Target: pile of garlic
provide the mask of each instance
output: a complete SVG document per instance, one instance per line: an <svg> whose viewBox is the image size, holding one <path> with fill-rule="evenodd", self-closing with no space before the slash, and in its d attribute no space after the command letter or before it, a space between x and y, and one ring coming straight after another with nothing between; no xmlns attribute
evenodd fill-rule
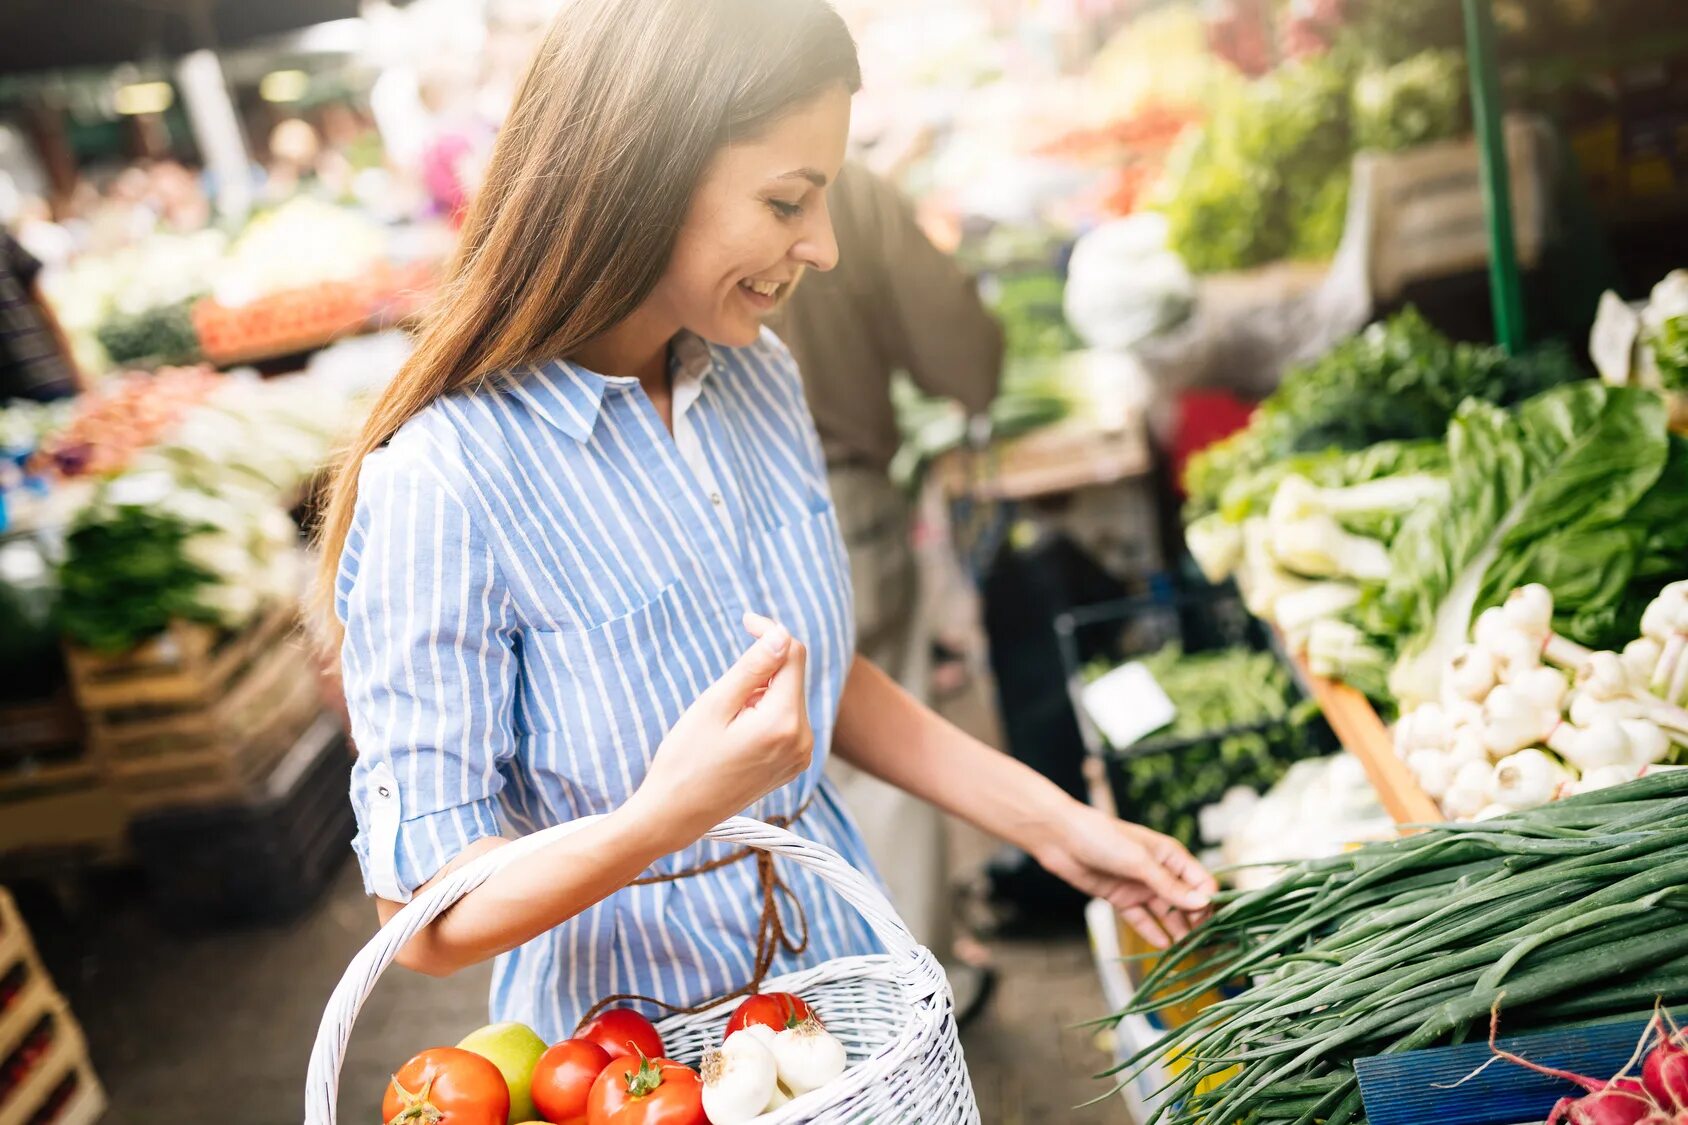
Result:
<svg viewBox="0 0 1688 1125"><path fill-rule="evenodd" d="M1542 585L1529 585L1513 591L1504 604L1484 611L1474 624L1472 643L1459 649L1444 670L1440 703L1428 703L1402 716L1394 731L1395 748L1419 784L1451 820L1481 819L1539 805L1560 797L1630 781L1669 762L1688 741L1688 713L1679 700L1688 676L1688 581L1668 585L1648 608L1642 622L1643 635L1618 652L1594 652L1552 632L1552 594Z"/></svg>

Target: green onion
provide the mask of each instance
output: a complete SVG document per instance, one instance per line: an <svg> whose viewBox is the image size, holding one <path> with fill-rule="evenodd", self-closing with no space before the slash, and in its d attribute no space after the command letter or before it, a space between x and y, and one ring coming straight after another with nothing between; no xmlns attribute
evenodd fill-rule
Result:
<svg viewBox="0 0 1688 1125"><path fill-rule="evenodd" d="M1222 896L1211 919L1171 949L1146 976L1130 1013L1160 1011L1241 979L1251 986L1218 1002L1107 1073L1128 1080L1156 1060L1179 1057L1192 1064L1169 1082L1154 1121L1182 1125L1354 1125L1365 1120L1352 1062L1361 1057L1460 1042L1481 1031L1497 1001L1507 1009L1507 1025L1517 1030L1614 1017L1688 999L1688 847L1688 771L1679 771L1473 825L1447 825L1294 867L1268 889ZM1225 1082L1203 1093L1197 1087L1221 1074Z"/></svg>

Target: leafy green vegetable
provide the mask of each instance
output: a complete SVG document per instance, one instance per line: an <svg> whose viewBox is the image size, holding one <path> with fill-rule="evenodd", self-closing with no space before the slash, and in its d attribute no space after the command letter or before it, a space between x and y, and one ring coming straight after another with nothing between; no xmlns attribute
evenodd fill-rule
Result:
<svg viewBox="0 0 1688 1125"><path fill-rule="evenodd" d="M1396 57L1360 48L1351 36L1323 55L1289 63L1216 105L1206 127L1180 145L1169 162L1169 185L1164 204L1171 231L1171 244L1196 274L1244 269L1287 258L1317 260L1335 253L1345 226L1352 154L1362 148L1395 151L1456 136L1466 130L1463 64L1459 51L1429 51L1393 65Z"/></svg>
<svg viewBox="0 0 1688 1125"><path fill-rule="evenodd" d="M1363 150L1398 151L1459 135L1466 128L1466 85L1464 59L1460 50L1429 50L1389 67L1371 70L1362 75L1354 86L1354 133L1357 146Z"/></svg>
<svg viewBox="0 0 1688 1125"><path fill-rule="evenodd" d="M1451 342L1414 310L1409 309L1345 342L1316 362L1288 373L1244 430L1198 454L1187 467L1185 483L1190 499L1185 518L1192 519L1220 506L1227 487L1297 453L1361 449L1379 442L1440 439L1456 409L1467 397L1507 405L1583 376L1565 351L1557 347L1514 359L1498 349Z"/></svg>
<svg viewBox="0 0 1688 1125"><path fill-rule="evenodd" d="M1446 475L1449 456L1444 442L1437 440L1384 441L1354 452L1333 449L1292 455L1268 465L1254 473L1233 478L1221 493L1217 511L1233 524L1252 516L1265 513L1281 482L1291 475L1303 477L1323 488L1342 488L1384 478L1417 474Z"/></svg>
<svg viewBox="0 0 1688 1125"><path fill-rule="evenodd" d="M1352 77L1340 52L1287 65L1217 107L1207 127L1174 155L1167 213L1172 245L1195 273L1252 267L1292 255L1323 257L1333 252L1341 231L1340 218L1332 225L1329 215L1341 212L1346 196L1347 165L1352 149L1349 127L1349 93Z"/></svg>
<svg viewBox="0 0 1688 1125"><path fill-rule="evenodd" d="M1051 269L1004 274L997 278L989 295L989 302L993 312L1003 327L1007 354L1010 359L1057 357L1067 352L1080 349L1083 345L1068 323L1063 311L1064 280Z"/></svg>
<svg viewBox="0 0 1688 1125"><path fill-rule="evenodd" d="M1446 503L1425 505L1408 520L1391 546L1391 575L1379 594L1362 607L1360 622L1372 634L1401 638L1406 656L1391 679L1395 696L1404 702L1433 698L1440 669L1466 635L1474 615L1525 583L1541 582L1554 594L1556 625L1578 640L1578 617L1622 602L1653 531L1630 518L1664 473L1671 452L1663 402L1649 391L1585 382L1541 394L1511 413L1479 401L1466 404L1449 426L1452 490ZM1651 518L1668 517L1675 503L1661 499L1642 511Z"/></svg>
<svg viewBox="0 0 1688 1125"><path fill-rule="evenodd" d="M214 580L212 574L188 562L182 546L200 529L145 507L95 505L79 516L66 539L66 556L58 572L61 591L60 618L65 635L76 642L101 651L123 651L164 630L176 618L214 623L218 617L199 600L202 590Z"/></svg>
<svg viewBox="0 0 1688 1125"><path fill-rule="evenodd" d="M1655 358L1665 389L1688 393L1688 316L1679 316L1667 320L1660 329L1653 343Z"/></svg>
<svg viewBox="0 0 1688 1125"><path fill-rule="evenodd" d="M121 364L150 363L162 365L197 362L203 356L190 311L194 302L190 300L154 307L135 314L115 313L97 328L96 336L112 361Z"/></svg>

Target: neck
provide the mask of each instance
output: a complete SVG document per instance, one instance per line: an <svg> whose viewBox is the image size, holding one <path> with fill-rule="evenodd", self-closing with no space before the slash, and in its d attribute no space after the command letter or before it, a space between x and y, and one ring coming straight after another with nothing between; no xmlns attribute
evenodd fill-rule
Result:
<svg viewBox="0 0 1688 1125"><path fill-rule="evenodd" d="M660 323L642 307L619 324L577 349L569 358L594 372L608 377L637 378L649 395L666 393L668 386L668 347L677 329Z"/></svg>

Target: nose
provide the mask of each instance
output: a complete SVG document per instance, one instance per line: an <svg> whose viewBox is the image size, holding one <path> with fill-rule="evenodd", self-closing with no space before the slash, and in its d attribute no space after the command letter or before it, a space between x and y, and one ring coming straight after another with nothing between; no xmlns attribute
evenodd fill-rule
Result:
<svg viewBox="0 0 1688 1125"><path fill-rule="evenodd" d="M807 268L822 272L830 271L837 265L839 254L838 247L828 207L824 204L811 209L810 220L797 243L792 247L791 256Z"/></svg>

